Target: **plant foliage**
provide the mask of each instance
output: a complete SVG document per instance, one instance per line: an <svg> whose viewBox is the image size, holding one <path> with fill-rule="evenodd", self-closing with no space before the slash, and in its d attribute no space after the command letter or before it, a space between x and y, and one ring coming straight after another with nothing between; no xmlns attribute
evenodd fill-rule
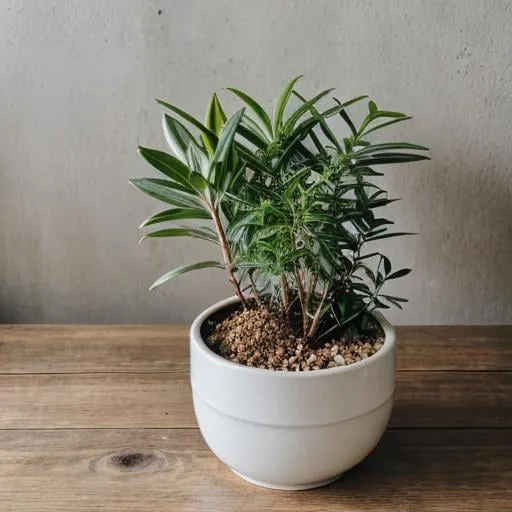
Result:
<svg viewBox="0 0 512 512"><path fill-rule="evenodd" d="M332 98L329 106L323 107L333 90L324 90L308 100L295 89L300 76L286 84L275 103L273 115L245 92L232 88L226 89L241 100L245 106L230 117L226 115L216 94L211 97L204 123L172 104L157 100L168 112L163 115L163 131L171 153L140 147L139 154L162 174L164 178L142 178L130 180L136 188L171 207L145 220L141 228L155 228L143 237L192 237L219 245L221 260L194 263L176 268L159 278L151 288L189 271L215 267L224 269L242 304L250 298L271 303L297 319L304 337L318 340L335 329L365 317L366 313L378 308L400 307L406 300L382 292L385 282L407 275L411 269L394 269L389 258L376 248L374 241L409 234L390 230L393 222L381 216L380 209L393 201L373 178L383 174L373 168L382 165L408 163L428 159L426 147L408 142L375 142L368 135L411 118L401 113L381 109L370 99L366 116L357 123L348 113L349 106L367 99L364 95L345 102ZM339 117L347 128L345 136L336 136L332 121ZM193 226L187 225L159 228L156 224L193 221Z"/></svg>

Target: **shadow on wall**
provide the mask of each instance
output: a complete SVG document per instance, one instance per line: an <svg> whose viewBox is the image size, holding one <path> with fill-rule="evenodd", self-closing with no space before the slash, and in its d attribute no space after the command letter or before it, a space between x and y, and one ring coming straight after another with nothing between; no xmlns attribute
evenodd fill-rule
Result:
<svg viewBox="0 0 512 512"><path fill-rule="evenodd" d="M456 166L436 166L435 157L430 166L413 184L414 190L406 192L415 198L411 206L417 215L421 240L415 265L423 275L422 292L424 302L430 300L430 311L426 316L433 319L432 323L512 323L512 171L502 169L500 173L493 167L475 169L467 168L459 161Z"/></svg>

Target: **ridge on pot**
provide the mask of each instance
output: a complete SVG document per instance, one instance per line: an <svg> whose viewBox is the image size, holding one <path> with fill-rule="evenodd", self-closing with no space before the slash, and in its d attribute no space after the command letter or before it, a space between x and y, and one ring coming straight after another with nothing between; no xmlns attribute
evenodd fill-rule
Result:
<svg viewBox="0 0 512 512"><path fill-rule="evenodd" d="M277 372L238 365L224 359L210 350L202 338L201 327L211 315L236 302L237 298L233 297L210 307L196 318L190 330L191 374L194 409L202 434L212 451L236 473L255 484L276 489L305 489L327 484L358 463L370 453L379 441L388 423L392 407L395 378L395 331L380 313L376 317L385 332L384 345L376 354L365 360L347 366L312 372Z"/></svg>

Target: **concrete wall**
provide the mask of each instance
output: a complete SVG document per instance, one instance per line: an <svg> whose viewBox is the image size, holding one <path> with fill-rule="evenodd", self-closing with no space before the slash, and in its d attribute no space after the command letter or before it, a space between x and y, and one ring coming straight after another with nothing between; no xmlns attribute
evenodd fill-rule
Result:
<svg viewBox="0 0 512 512"><path fill-rule="evenodd" d="M233 84L269 103L283 83L296 74L305 73L302 89L308 94L335 85L341 98L369 92L381 106L411 113L416 117L406 128L388 134L430 145L434 161L388 170L385 181L392 195L405 198L390 210L400 229L420 232L419 236L385 244L396 265L411 265L416 271L388 289L411 298L406 310L389 314L393 322L436 324L512 322L512 52L512 2L495 0L434 1L218 0L65 0L2 0L0 8L0 244L0 322L181 322L191 320L202 308L231 292L219 270L185 276L149 294L146 289L155 277L178 264L214 255L214 251L196 241L154 241L138 247L138 223L160 207L128 185L128 178L151 174L150 168L135 154L137 143L163 148L159 110L152 98L165 97L201 116L211 91Z"/></svg>

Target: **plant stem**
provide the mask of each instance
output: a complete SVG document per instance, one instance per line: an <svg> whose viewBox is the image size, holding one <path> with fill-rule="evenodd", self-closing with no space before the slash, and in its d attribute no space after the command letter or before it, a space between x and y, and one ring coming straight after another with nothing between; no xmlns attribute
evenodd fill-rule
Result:
<svg viewBox="0 0 512 512"><path fill-rule="evenodd" d="M308 337L310 338L314 336L317 330L321 319L321 315L324 304L327 297L329 288L328 283L324 283L324 290L320 302L314 315L312 323L310 328L308 332Z"/></svg>
<svg viewBox="0 0 512 512"><path fill-rule="evenodd" d="M219 240L223 256L225 266L228 273L228 280L235 288L236 295L240 300L244 308L246 308L246 301L240 287L240 284L236 278L234 272L234 268L228 242L218 212L215 207L211 207L210 211L212 218Z"/></svg>
<svg viewBox="0 0 512 512"><path fill-rule="evenodd" d="M316 287L318 279L318 274L313 274L310 284L309 297L310 299L316 295Z"/></svg>
<svg viewBox="0 0 512 512"><path fill-rule="evenodd" d="M251 273L249 272L248 274L251 285L251 287L252 293L256 302L259 307L260 305L261 307L262 303L261 299L257 291L257 289Z"/></svg>
<svg viewBox="0 0 512 512"><path fill-rule="evenodd" d="M299 300L301 308L303 323L303 336L305 337L307 336L309 320L306 301L306 297L303 280L303 277L299 268L295 265L294 271L297 283L298 293Z"/></svg>
<svg viewBox="0 0 512 512"><path fill-rule="evenodd" d="M285 274L283 273L280 278L281 286L281 296L285 313L288 314L290 306L289 299L289 288L287 280Z"/></svg>

